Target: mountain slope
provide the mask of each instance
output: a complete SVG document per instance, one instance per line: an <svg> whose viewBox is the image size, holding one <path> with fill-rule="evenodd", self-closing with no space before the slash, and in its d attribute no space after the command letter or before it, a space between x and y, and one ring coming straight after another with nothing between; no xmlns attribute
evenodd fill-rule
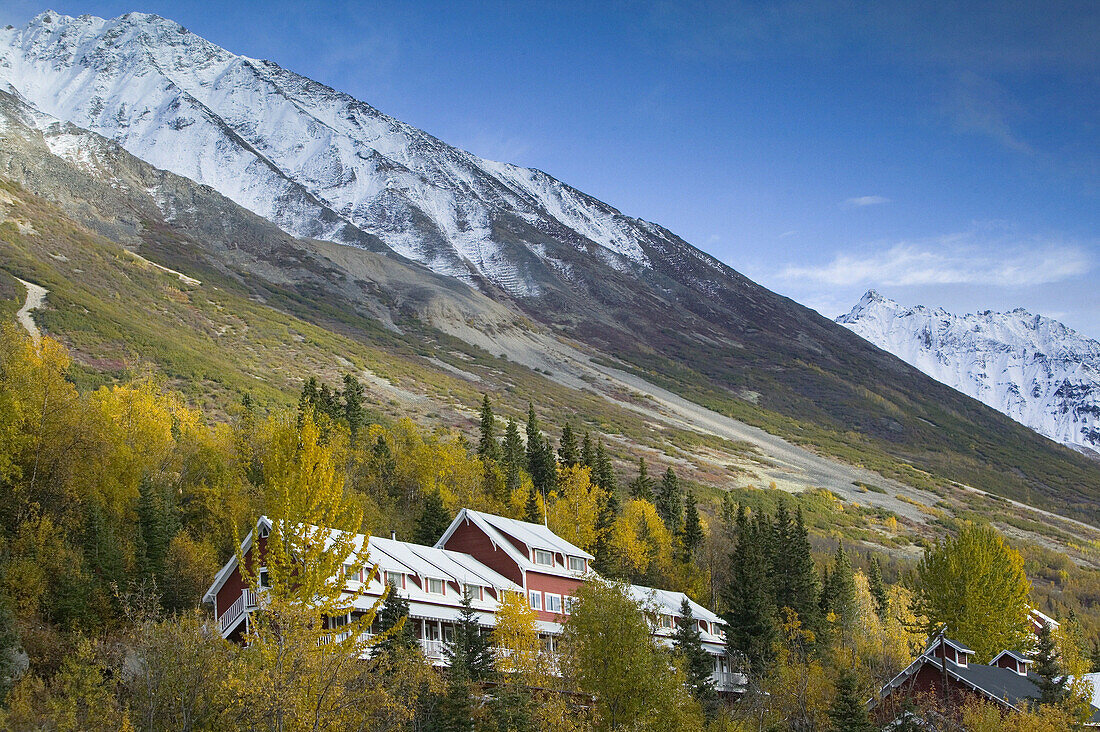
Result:
<svg viewBox="0 0 1100 732"><path fill-rule="evenodd" d="M1093 464L930 378L827 319L748 280L659 226L628 216L537 171L481 160L322 85L267 63L233 55L163 19L135 13L111 20L43 14L21 29L0 30L0 82L45 113L103 134L140 159L209 186L293 235L289 254L250 255L250 265L227 234L222 245L193 237L206 267L227 268L246 280L249 266L302 307L336 316L348 310L393 319L388 274L394 272L414 316L472 343L540 368L571 388L587 388L589 358L694 402L827 455L915 485L943 491L954 481L1091 517L1100 515L1100 473ZM173 226L206 222L222 204L199 199L178 207L157 200L158 215ZM513 327L535 321L520 340L502 336L498 321ZM416 302L419 281L431 282L432 306ZM154 246L172 267L174 243L170 237Z"/></svg>
<svg viewBox="0 0 1100 732"><path fill-rule="evenodd" d="M945 384L979 400L1053 440L1100 454L1100 342L1085 338L1060 322L1018 309L1005 313L986 312L958 315L922 306L907 308L870 290L850 312L836 321Z"/></svg>

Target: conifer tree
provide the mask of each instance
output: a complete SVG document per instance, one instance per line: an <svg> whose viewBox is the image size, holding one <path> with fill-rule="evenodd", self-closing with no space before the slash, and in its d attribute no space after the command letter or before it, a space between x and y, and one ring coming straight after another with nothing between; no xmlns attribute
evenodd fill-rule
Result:
<svg viewBox="0 0 1100 732"><path fill-rule="evenodd" d="M681 616L672 637L673 647L683 658L688 685L692 693L710 718L716 710L718 699L712 676L714 663L710 655L703 647L700 631L689 602L685 597L681 605Z"/></svg>
<svg viewBox="0 0 1100 732"><path fill-rule="evenodd" d="M493 672L493 657L488 637L482 634L476 612L473 608L470 596L464 593L458 620L454 627L453 639L445 646L444 653L454 668L457 656L462 656L462 662L470 682L477 683L489 680Z"/></svg>
<svg viewBox="0 0 1100 732"><path fill-rule="evenodd" d="M596 473L597 466L596 459L596 454L594 446L592 442L590 432L586 430L581 443L580 456L581 464L589 468L593 477Z"/></svg>
<svg viewBox="0 0 1100 732"><path fill-rule="evenodd" d="M868 578L869 588L874 604L876 615L882 620L886 619L888 608L888 601L887 590L882 576L880 564L878 558L873 556L870 561L869 575Z"/></svg>
<svg viewBox="0 0 1100 732"><path fill-rule="evenodd" d="M652 482L648 474L646 463L643 457L639 457L639 472L637 477L630 483L628 487L631 497L638 499L649 501L653 501Z"/></svg>
<svg viewBox="0 0 1100 732"><path fill-rule="evenodd" d="M344 385L343 396L343 416L347 423L351 439L354 443L360 429L365 425L365 414L363 405L364 397L362 385L351 373L344 375L343 381Z"/></svg>
<svg viewBox="0 0 1100 732"><path fill-rule="evenodd" d="M616 489L616 479L614 469L610 457L605 449L602 438L598 440L595 456L596 462L595 481L598 486L611 493L615 493Z"/></svg>
<svg viewBox="0 0 1100 732"><path fill-rule="evenodd" d="M769 577L769 561L764 534L770 531L759 515L750 521L747 517L744 508L740 506L737 517L738 537L737 544L731 560L730 582L726 590L727 612L727 645L731 651L742 654L748 665L748 673L760 677L765 673L772 654L772 646L778 634L778 624Z"/></svg>
<svg viewBox="0 0 1100 732"><path fill-rule="evenodd" d="M501 454L504 465L505 483L506 489L509 495L519 488L521 484L521 477L520 470L525 460L524 453L524 448L517 424L513 418L509 418L504 437L501 444Z"/></svg>
<svg viewBox="0 0 1100 732"><path fill-rule="evenodd" d="M797 510L793 522L785 503L781 503L772 526L771 562L775 587L775 600L777 608L788 607L795 611L806 627L814 627L816 619L820 617L819 606L819 583L800 506Z"/></svg>
<svg viewBox="0 0 1100 732"><path fill-rule="evenodd" d="M611 550L610 536L611 531L619 512L619 500L613 491L604 490L600 500L596 524L596 538L593 564L600 573L609 573L613 565L613 554Z"/></svg>
<svg viewBox="0 0 1100 732"><path fill-rule="evenodd" d="M558 452L558 460L564 468L576 467L580 461L580 457L575 434L570 424L567 421L562 430Z"/></svg>
<svg viewBox="0 0 1100 732"><path fill-rule="evenodd" d="M542 518L538 503L536 490L532 484L529 490L524 509L524 521L531 523L542 523Z"/></svg>
<svg viewBox="0 0 1100 732"><path fill-rule="evenodd" d="M178 528L178 521L173 492L155 484L150 479L145 479L139 484L138 517L139 537L138 548L140 557L142 573L147 577L162 583L169 545Z"/></svg>
<svg viewBox="0 0 1100 732"><path fill-rule="evenodd" d="M696 552L702 544L705 539L701 521L694 494L689 491L683 496L684 506L684 520L681 541L685 562L691 562Z"/></svg>
<svg viewBox="0 0 1100 732"><path fill-rule="evenodd" d="M854 573L850 558L839 542L834 558L833 570L829 580L828 610L836 614L842 627L846 629L851 627L856 620L857 606Z"/></svg>
<svg viewBox="0 0 1100 732"><path fill-rule="evenodd" d="M463 656L459 655L454 658L447 675L447 686L443 697L440 702L438 711L439 729L443 732L470 732L474 731L473 710L470 675Z"/></svg>
<svg viewBox="0 0 1100 732"><path fill-rule="evenodd" d="M658 486L656 493L655 505L660 516L669 530L675 534L680 532L683 519L684 498L679 481L671 465L664 474Z"/></svg>
<svg viewBox="0 0 1100 732"><path fill-rule="evenodd" d="M407 601L393 584L389 584L388 596L379 608L376 616L380 634L391 630L401 624L400 629L393 632L374 647L379 651L392 653L401 650L409 650L417 646L417 632L409 617L409 605Z"/></svg>
<svg viewBox="0 0 1100 732"><path fill-rule="evenodd" d="M317 412L324 415L330 419L339 419L339 407L338 409L339 391L334 392L327 384L322 384L318 393L316 405Z"/></svg>
<svg viewBox="0 0 1100 732"><path fill-rule="evenodd" d="M872 723L859 693L858 678L853 671L847 669L841 672L837 686L837 691L828 713L832 724L831 731L836 732L873 732L876 728Z"/></svg>
<svg viewBox="0 0 1100 732"><path fill-rule="evenodd" d="M556 481L556 462L550 442L542 434L533 404L529 403L528 421L526 427L527 444L526 449L527 466L536 491L545 499L553 489Z"/></svg>
<svg viewBox="0 0 1100 732"><path fill-rule="evenodd" d="M1040 691L1039 703L1045 705L1059 704L1067 698L1069 689L1069 681L1061 665L1055 640L1050 623L1045 622L1038 632L1036 648L1034 655L1034 664L1030 670L1037 677L1036 683Z"/></svg>
<svg viewBox="0 0 1100 732"><path fill-rule="evenodd" d="M383 435L379 435L371 450L369 461L370 472L378 482L381 488L391 495L395 495L397 488L395 478L396 478L397 464L388 443Z"/></svg>
<svg viewBox="0 0 1100 732"><path fill-rule="evenodd" d="M495 438L495 418L489 396L484 394L480 414L480 437L477 452L481 459L499 461L501 454L500 446Z"/></svg>
<svg viewBox="0 0 1100 732"><path fill-rule="evenodd" d="M435 488L425 495L420 514L417 519L412 541L415 543L430 546L435 544L450 525L452 518L444 505L439 489Z"/></svg>

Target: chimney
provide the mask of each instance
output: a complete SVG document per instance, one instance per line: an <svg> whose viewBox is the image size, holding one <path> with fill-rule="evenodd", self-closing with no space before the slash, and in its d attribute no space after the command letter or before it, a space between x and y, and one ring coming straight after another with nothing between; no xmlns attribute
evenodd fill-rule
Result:
<svg viewBox="0 0 1100 732"><path fill-rule="evenodd" d="M397 539L396 532L395 530L391 530L391 538L392 540L396 540Z"/></svg>

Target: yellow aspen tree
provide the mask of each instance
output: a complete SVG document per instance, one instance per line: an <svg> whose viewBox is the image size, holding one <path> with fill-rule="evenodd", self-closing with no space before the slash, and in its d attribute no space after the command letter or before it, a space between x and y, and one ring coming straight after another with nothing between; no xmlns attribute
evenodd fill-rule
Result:
<svg viewBox="0 0 1100 732"><path fill-rule="evenodd" d="M495 662L496 670L502 675L513 678L528 687L539 687L544 685L546 674L546 666L536 625L534 612L523 595L516 592L506 591L501 601L500 608L496 614L496 622L490 637L490 643L496 655Z"/></svg>

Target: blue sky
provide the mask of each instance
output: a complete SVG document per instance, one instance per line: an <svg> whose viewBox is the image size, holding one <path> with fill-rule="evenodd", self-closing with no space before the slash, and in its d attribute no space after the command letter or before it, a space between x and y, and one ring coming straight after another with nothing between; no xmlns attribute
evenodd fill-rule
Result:
<svg viewBox="0 0 1100 732"><path fill-rule="evenodd" d="M236 53L268 59L361 98L383 111L483 156L540 168L632 215L659 222L761 283L831 316L844 312L871 286L906 304L930 304L960 311L1027 307L1100 339L1100 5L1094 2L683 2L261 2L4 0L0 23L21 24L48 7L67 14L113 16L135 9L164 15Z"/></svg>

